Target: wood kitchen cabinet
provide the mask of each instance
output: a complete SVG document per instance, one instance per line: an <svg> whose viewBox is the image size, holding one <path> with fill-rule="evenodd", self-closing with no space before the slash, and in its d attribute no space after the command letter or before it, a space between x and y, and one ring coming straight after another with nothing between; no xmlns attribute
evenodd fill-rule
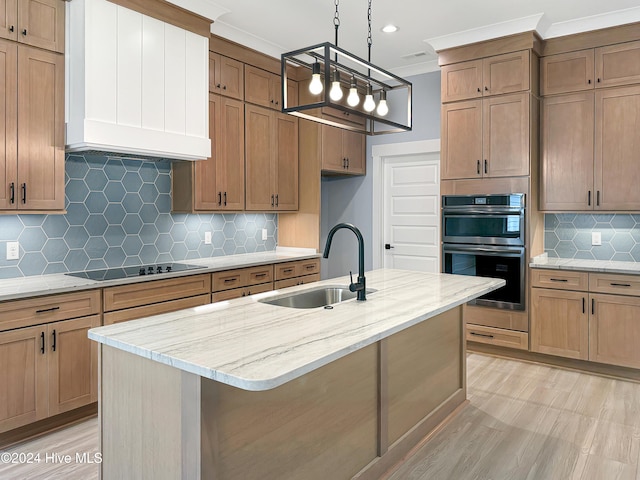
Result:
<svg viewBox="0 0 640 480"><path fill-rule="evenodd" d="M493 56L481 59L447 65L443 66L441 70L441 91L442 103L530 90L531 55L528 50L516 52Z"/></svg>
<svg viewBox="0 0 640 480"><path fill-rule="evenodd" d="M540 62L541 70L541 95L549 95L573 92L598 88L640 83L640 41L609 45L592 49L588 49L543 57Z"/></svg>
<svg viewBox="0 0 640 480"><path fill-rule="evenodd" d="M281 76L250 65L245 65L245 101L251 103L276 110L280 111L282 107ZM289 80L287 84L287 94L288 106L292 106L297 105L298 97L298 86L296 81Z"/></svg>
<svg viewBox="0 0 640 480"><path fill-rule="evenodd" d="M173 171L172 210L178 212L227 211L243 211L245 204L245 174L244 156L245 150L244 127L244 106L243 102L213 94L209 95L209 122L212 156L203 161L191 162L173 162L172 167Z"/></svg>
<svg viewBox="0 0 640 480"><path fill-rule="evenodd" d="M320 280L320 258L311 259L280 263L275 265L275 288L278 289L315 282Z"/></svg>
<svg viewBox="0 0 640 480"><path fill-rule="evenodd" d="M262 265L260 266L214 272L212 276L212 301L214 302L233 299L273 290L273 265Z"/></svg>
<svg viewBox="0 0 640 480"><path fill-rule="evenodd" d="M298 118L249 104L245 104L245 118L246 210L269 211L278 210L282 211L297 210L298 206Z"/></svg>
<svg viewBox="0 0 640 480"><path fill-rule="evenodd" d="M531 135L531 97L529 93L519 93L463 102L458 102L442 105L441 122L442 163L441 179L451 179L522 176L529 174Z"/></svg>
<svg viewBox="0 0 640 480"><path fill-rule="evenodd" d="M209 51L209 91L215 93L240 100L244 100L244 64L231 58Z"/></svg>
<svg viewBox="0 0 640 480"><path fill-rule="evenodd" d="M361 175L365 175L365 139L364 135L356 132L326 125L321 125L322 145L322 173L348 174Z"/></svg>
<svg viewBox="0 0 640 480"><path fill-rule="evenodd" d="M5 118L1 129L6 142L0 158L0 177L3 181L0 197L0 210L14 211L18 210L24 213L64 211L64 56L26 46L0 40L0 80L3 84L0 93L3 97L0 115Z"/></svg>
<svg viewBox="0 0 640 480"><path fill-rule="evenodd" d="M16 41L44 49L64 53L65 14L65 0L0 0L0 37Z"/></svg>
<svg viewBox="0 0 640 480"><path fill-rule="evenodd" d="M0 334L0 360L3 367L0 373L0 390L4 399L0 404L0 432L5 432L39 420L84 406L97 401L97 344L88 339L87 330L100 325L100 292L95 291L81 292L0 303L0 330L8 329Z"/></svg>

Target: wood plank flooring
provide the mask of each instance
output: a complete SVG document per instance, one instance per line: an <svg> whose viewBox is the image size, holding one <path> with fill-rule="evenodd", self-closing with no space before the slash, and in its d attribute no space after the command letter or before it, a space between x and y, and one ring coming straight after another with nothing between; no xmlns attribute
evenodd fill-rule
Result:
<svg viewBox="0 0 640 480"><path fill-rule="evenodd" d="M640 480L640 384L478 354L469 354L468 359L468 396L471 403L447 426L390 475L389 480L628 480ZM40 453L42 460L47 452L73 456L71 464L57 462L30 464L7 464L0 461L0 479L93 479L99 477L97 464L75 463L75 453L96 453L98 448L98 429L97 418L13 447L1 453Z"/></svg>

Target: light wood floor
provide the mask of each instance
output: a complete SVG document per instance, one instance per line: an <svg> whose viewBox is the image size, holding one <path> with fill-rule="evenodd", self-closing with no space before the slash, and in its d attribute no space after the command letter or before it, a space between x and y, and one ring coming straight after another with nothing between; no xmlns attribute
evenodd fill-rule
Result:
<svg viewBox="0 0 640 480"><path fill-rule="evenodd" d="M471 403L447 426L403 464L389 479L396 480L614 480L640 480L638 465L640 454L640 384L611 379L527 363L470 353L468 357L468 396ZM14 465L0 463L0 479L92 479L98 476L97 465L75 463L76 452L97 453L97 418L82 423L9 449L13 453L40 453L42 459L46 453L70 454L74 459L71 464L49 463Z"/></svg>

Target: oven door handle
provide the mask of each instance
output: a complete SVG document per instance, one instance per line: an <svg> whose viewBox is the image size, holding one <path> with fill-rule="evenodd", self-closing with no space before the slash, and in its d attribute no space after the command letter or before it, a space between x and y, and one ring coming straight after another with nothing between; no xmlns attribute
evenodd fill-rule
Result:
<svg viewBox="0 0 640 480"><path fill-rule="evenodd" d="M442 211L446 215L480 215L484 216L489 215L505 215L524 214L525 209L522 207L487 207L483 208L463 207L465 208L457 207L444 207Z"/></svg>
<svg viewBox="0 0 640 480"><path fill-rule="evenodd" d="M494 249L492 248L475 246L463 247L456 247L452 248L445 245L443 248L443 253L462 253L466 254L485 253L495 256L521 256L524 252L524 247L498 247Z"/></svg>

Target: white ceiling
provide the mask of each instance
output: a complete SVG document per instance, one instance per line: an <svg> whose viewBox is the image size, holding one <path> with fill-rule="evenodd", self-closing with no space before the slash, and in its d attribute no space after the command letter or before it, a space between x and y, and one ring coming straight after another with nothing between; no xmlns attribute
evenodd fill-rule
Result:
<svg viewBox="0 0 640 480"><path fill-rule="evenodd" d="M372 0L372 32L373 38L372 63L403 76L407 76L437 69L436 50L535 29L543 39L616 25L640 21L640 0L442 0L428 2L424 0ZM211 32L276 57L285 52L328 41L334 42L334 0L168 0L214 20ZM367 12L368 0L339 0L340 21L339 46L365 59L367 55ZM381 33L381 28L389 22L399 26L399 31L392 34Z"/></svg>

